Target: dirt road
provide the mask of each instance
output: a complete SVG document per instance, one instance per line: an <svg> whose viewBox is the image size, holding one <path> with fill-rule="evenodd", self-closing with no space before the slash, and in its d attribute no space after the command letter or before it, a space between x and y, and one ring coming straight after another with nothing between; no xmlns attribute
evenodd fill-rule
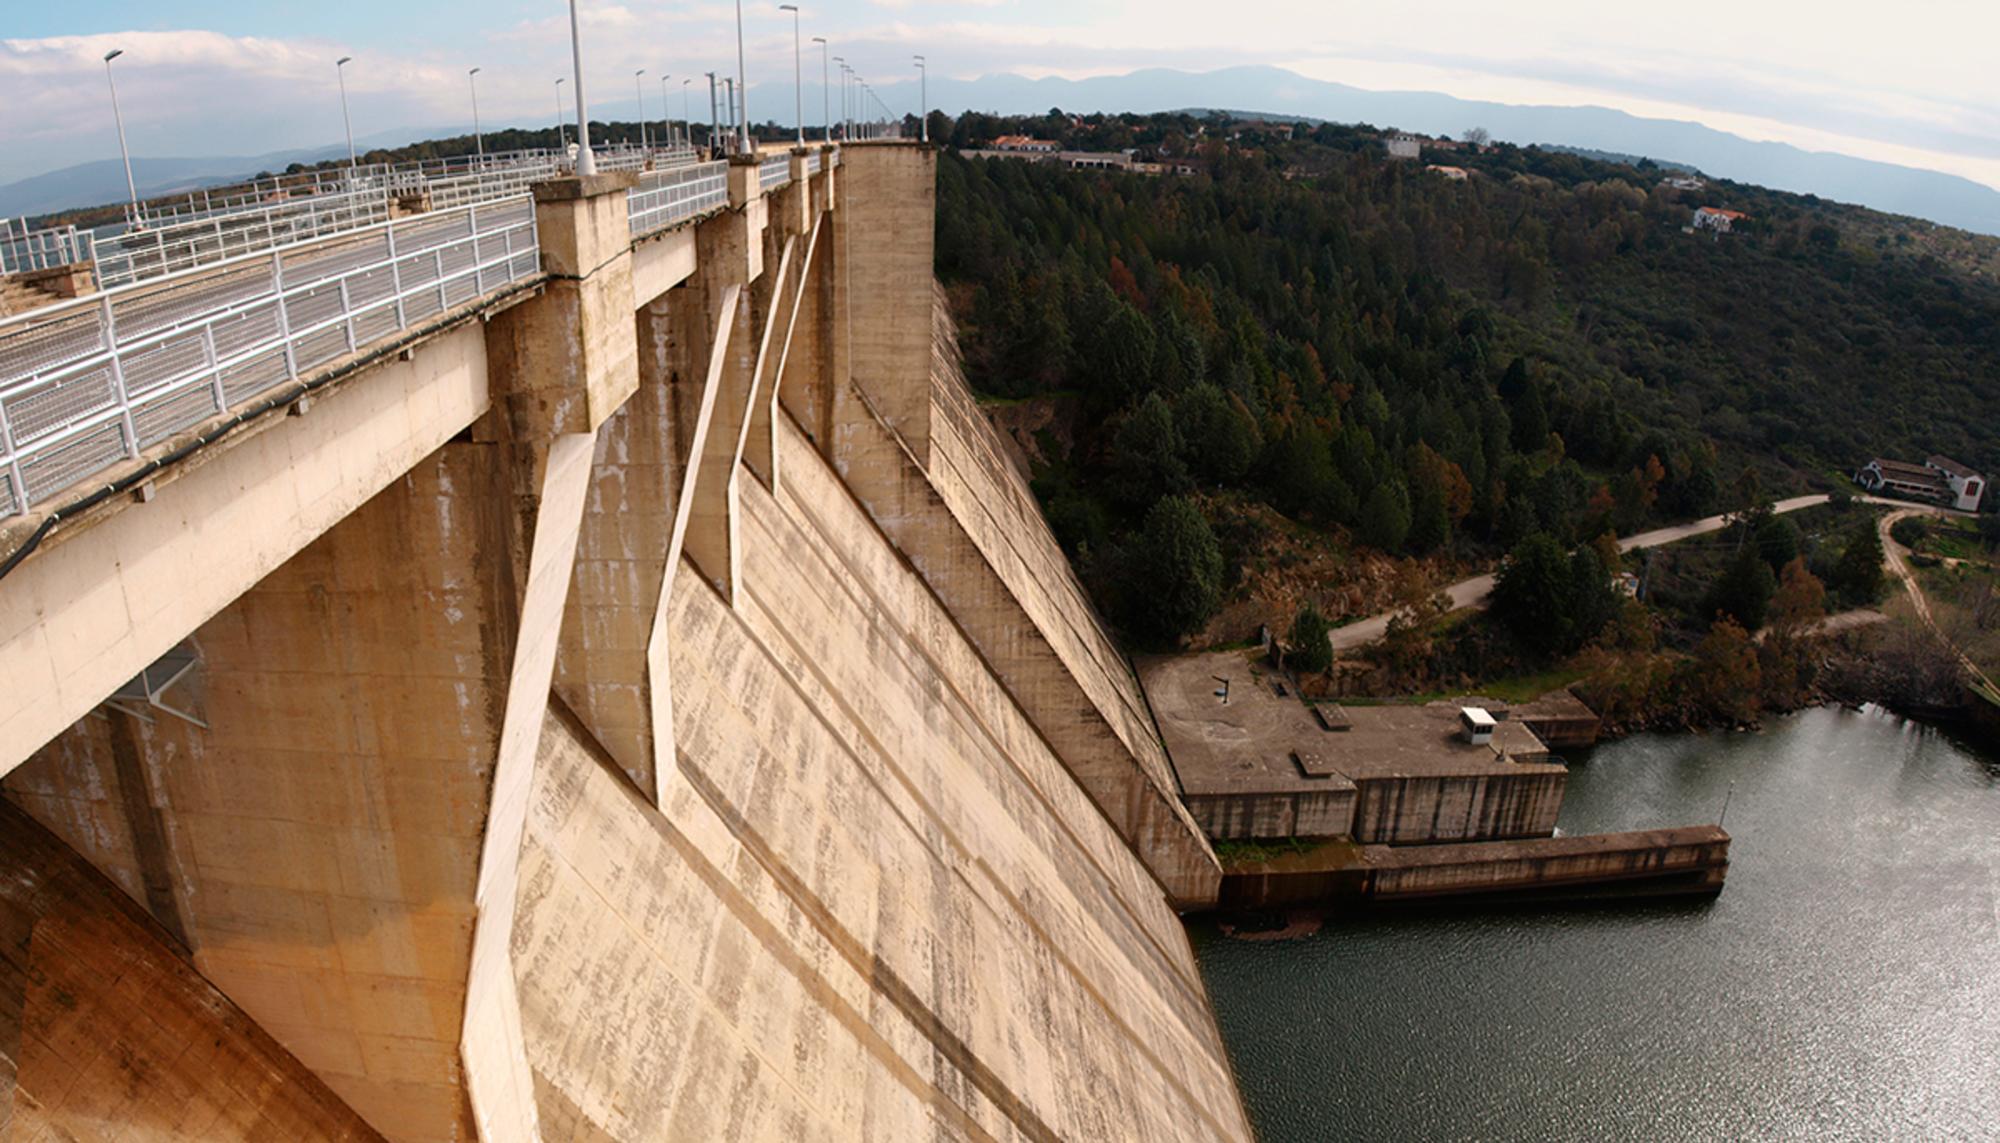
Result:
<svg viewBox="0 0 2000 1143"><path fill-rule="evenodd" d="M1636 534L1619 540L1620 551L1662 545L1722 530L1730 517L1715 515L1690 522ZM1329 636L1336 657L1379 640L1385 635L1392 612L1387 612L1334 629ZM1496 579L1491 573L1451 584L1446 590L1451 600L1451 610L1485 607ZM1784 514L1828 502L1827 494L1813 494L1786 499L1773 505L1777 513ZM1868 497L1855 497L1861 501L1872 503L1907 503Z"/></svg>

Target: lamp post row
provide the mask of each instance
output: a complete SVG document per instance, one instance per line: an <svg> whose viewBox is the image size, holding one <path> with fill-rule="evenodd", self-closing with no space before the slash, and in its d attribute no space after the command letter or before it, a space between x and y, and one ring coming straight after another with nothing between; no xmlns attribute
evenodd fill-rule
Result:
<svg viewBox="0 0 2000 1143"><path fill-rule="evenodd" d="M858 97L864 94L881 107L881 100L842 57L832 57L827 38L815 35L811 40L822 48L822 87L825 142L833 142L830 63L841 64L841 139L852 139L858 114ZM595 161L590 144L576 0L569 0L575 90L577 142L576 170L579 175L595 174ZM741 0L736 0L738 74L723 81L730 90L727 106L734 121L734 144L742 152L750 149ZM133 222L138 222L139 202L111 62L125 53L115 48L103 55ZM800 7L790 3L777 6L793 15L796 142L801 148L805 145ZM351 172L358 164L343 70L354 58L342 55L335 64ZM927 60L922 54L912 57L920 77L920 140L928 142ZM483 163L484 147L478 107L476 78L482 68L475 66L467 71L473 118L476 154ZM566 76L554 80L559 146L567 150L562 89ZM642 68L634 71L642 150L647 147ZM711 147L720 135L721 118L716 112L716 73L709 72L711 111ZM692 142L688 77L682 80L683 116L688 142ZM667 114L670 75L662 74L662 113ZM668 143L672 144L672 121L668 119Z"/></svg>

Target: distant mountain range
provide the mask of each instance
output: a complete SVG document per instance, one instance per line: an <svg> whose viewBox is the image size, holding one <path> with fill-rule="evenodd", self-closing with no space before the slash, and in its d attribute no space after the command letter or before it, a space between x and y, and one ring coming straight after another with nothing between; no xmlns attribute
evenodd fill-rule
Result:
<svg viewBox="0 0 2000 1143"><path fill-rule="evenodd" d="M1453 135L1473 126L1485 127L1496 140L1557 146L1585 153L1651 157L1662 164L1696 168L1712 176L1831 199L2000 236L2000 191L1959 176L1772 143L1753 141L1692 122L1643 118L1600 107L1529 106L1465 100L1436 93L1369 91L1269 67L1240 67L1199 74L1161 68L1080 80L994 75L968 81L932 79L932 104L954 114L968 109L1001 114L1040 113L1048 110L1157 112L1191 108L1236 108L1272 116L1294 116ZM116 159L86 163L0 187L0 215L17 216L120 200L125 192L122 168ZM134 160L141 194L171 193L339 155L344 143L259 156ZM401 128L356 140L363 148L466 133L461 127Z"/></svg>
<svg viewBox="0 0 2000 1143"><path fill-rule="evenodd" d="M238 181L263 171L280 171L293 163L311 163L346 156L345 140L330 145L251 156L222 156L179 158L134 157L133 178L141 198L170 195ZM0 216L17 217L123 201L128 193L122 161L116 157L79 164L0 186ZM467 128L447 127L430 129L402 128L356 138L358 149L405 145L413 140L466 133Z"/></svg>

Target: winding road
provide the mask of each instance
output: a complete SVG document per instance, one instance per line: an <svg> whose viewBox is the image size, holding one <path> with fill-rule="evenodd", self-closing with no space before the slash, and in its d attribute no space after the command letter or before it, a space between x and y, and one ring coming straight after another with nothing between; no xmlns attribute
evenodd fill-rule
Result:
<svg viewBox="0 0 2000 1143"><path fill-rule="evenodd" d="M1619 540L1620 551L1659 546L1722 530L1731 516L1723 514L1640 533ZM1384 636L1393 611L1383 613L1336 628L1329 635L1336 659L1347 652L1379 640ZM1451 601L1451 611L1485 607L1495 582L1494 574L1486 574L1452 584L1445 590ZM1775 513L1784 514L1828 502L1828 494L1811 494L1779 501L1774 504ZM1941 510L1910 506L1907 501L1895 501L1869 496L1856 496L1856 501L1899 505L1915 511L1943 512ZM1887 550L1886 522L1883 533ZM1892 556L1892 567L1898 564Z"/></svg>

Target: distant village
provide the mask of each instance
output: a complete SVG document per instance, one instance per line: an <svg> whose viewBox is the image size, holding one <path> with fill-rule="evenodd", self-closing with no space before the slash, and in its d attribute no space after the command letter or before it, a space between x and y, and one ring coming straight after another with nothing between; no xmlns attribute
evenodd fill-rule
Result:
<svg viewBox="0 0 2000 1143"><path fill-rule="evenodd" d="M1118 151L1073 151L1063 149L1059 142L1025 135L1003 135L992 140L991 146L963 151L969 157L999 158L1057 165L1068 169L1121 171L1132 174L1190 176L1200 172L1200 164L1188 156L1172 156L1150 149L1130 148ZM1493 149L1483 130L1473 130L1463 139L1387 130L1379 137L1390 160L1420 162L1428 151L1443 156L1466 152L1485 154ZM1263 140L1291 141L1301 124L1255 118L1234 118L1228 123L1228 143ZM1747 213L1714 205L1700 205L1683 231L1690 234L1707 234L1718 238L1749 218ZM1699 193L1707 190L1707 181L1695 174L1676 171L1661 179L1660 186L1678 193ZM1449 182L1470 181L1474 171L1446 162L1425 163L1425 171Z"/></svg>

